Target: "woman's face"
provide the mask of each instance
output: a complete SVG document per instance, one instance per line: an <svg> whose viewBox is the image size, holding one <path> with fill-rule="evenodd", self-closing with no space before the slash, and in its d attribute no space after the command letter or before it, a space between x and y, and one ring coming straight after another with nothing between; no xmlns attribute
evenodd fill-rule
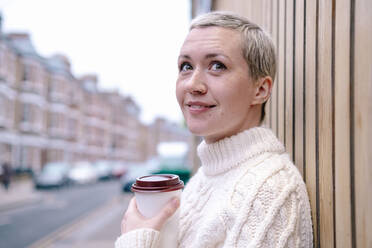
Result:
<svg viewBox="0 0 372 248"><path fill-rule="evenodd" d="M243 57L241 43L241 36L239 32L221 27L193 28L188 35L181 49L178 61L179 71L179 75L177 81L176 91L177 99L187 123L188 127L192 133L199 136L203 136L207 143L211 143L238 133L251 127L257 125L257 111L252 111L254 98L256 90L255 84L250 76L247 63Z"/></svg>

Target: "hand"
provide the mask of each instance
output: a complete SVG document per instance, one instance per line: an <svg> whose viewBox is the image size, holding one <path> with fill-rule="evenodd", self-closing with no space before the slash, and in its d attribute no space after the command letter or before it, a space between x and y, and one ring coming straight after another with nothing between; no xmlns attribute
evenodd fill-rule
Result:
<svg viewBox="0 0 372 248"><path fill-rule="evenodd" d="M143 228L147 228L154 229L160 231L167 219L171 217L175 213L178 208L180 204L179 198L175 197L170 200L157 215L151 218L146 218L138 211L136 201L134 196L130 202L127 210L123 217L121 224L121 233L123 234L133 230Z"/></svg>

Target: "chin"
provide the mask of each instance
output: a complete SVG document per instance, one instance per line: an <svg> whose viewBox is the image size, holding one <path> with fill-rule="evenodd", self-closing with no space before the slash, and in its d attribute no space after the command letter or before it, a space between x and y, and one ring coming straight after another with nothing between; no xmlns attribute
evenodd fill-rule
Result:
<svg viewBox="0 0 372 248"><path fill-rule="evenodd" d="M195 123L187 123L187 126L190 132L197 136L204 136L206 135L208 130L208 126L205 126L205 124L200 124L202 125Z"/></svg>
<svg viewBox="0 0 372 248"><path fill-rule="evenodd" d="M188 127L189 131L193 134L197 136L204 136L204 132L203 131L196 128L192 128Z"/></svg>

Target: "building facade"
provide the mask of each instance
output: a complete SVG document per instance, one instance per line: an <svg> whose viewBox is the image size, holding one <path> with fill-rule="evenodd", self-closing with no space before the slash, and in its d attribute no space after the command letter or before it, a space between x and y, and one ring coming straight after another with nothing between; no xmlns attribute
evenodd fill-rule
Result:
<svg viewBox="0 0 372 248"><path fill-rule="evenodd" d="M161 142L165 142L180 141L188 143L190 149L193 149L192 142L192 136L190 132L185 128L180 128L179 125L170 122L163 118L157 118L152 124L148 126L147 130L148 134L147 135L147 157L152 157L157 155L157 144Z"/></svg>
<svg viewBox="0 0 372 248"><path fill-rule="evenodd" d="M188 133L181 128L164 120L148 126L140 122L140 108L131 97L122 95L117 92L106 92L98 90L98 80L96 75L85 75L78 78L71 73L71 65L68 59L62 55L55 55L49 58L44 58L37 53L27 33L4 34L0 31L0 164L7 161L14 169L39 171L47 162L58 161L67 161L72 162L82 160L92 161L101 160L134 161L143 161L153 156L157 142L167 140L187 140Z"/></svg>

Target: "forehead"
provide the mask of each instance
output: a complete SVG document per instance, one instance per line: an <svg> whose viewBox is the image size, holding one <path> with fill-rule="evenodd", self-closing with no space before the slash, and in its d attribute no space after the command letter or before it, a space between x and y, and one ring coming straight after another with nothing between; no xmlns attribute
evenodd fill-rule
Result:
<svg viewBox="0 0 372 248"><path fill-rule="evenodd" d="M232 55L241 55L242 50L241 45L241 35L238 31L226 28L218 27L204 27L202 28L195 28L191 30L187 36L183 45L181 49L181 54L185 54L197 51L200 52L205 51L219 53L226 53Z"/></svg>

